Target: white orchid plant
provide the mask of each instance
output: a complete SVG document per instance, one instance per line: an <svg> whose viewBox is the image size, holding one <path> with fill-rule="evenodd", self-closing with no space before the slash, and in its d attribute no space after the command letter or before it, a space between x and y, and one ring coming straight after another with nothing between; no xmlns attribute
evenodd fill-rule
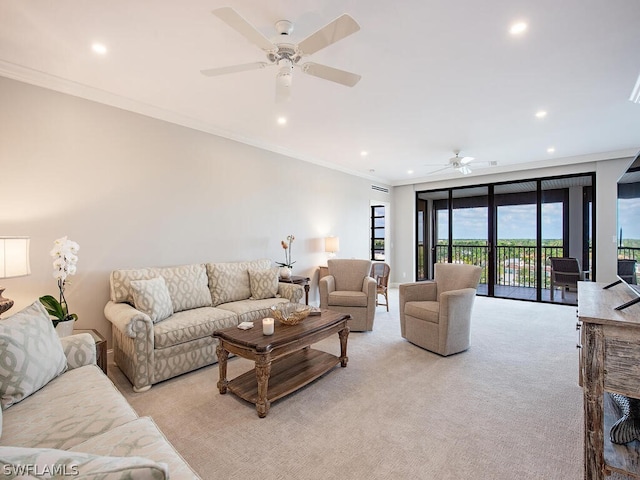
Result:
<svg viewBox="0 0 640 480"><path fill-rule="evenodd" d="M67 277L76 273L78 257L79 244L65 237L55 240L54 247L49 254L54 258L53 265L53 275L58 283L59 295L58 299L50 295L43 296L39 299L47 311L53 318L52 320L54 327L61 322L77 320L78 316L74 313L69 313L68 305L64 293L67 282Z"/></svg>
<svg viewBox="0 0 640 480"><path fill-rule="evenodd" d="M285 263L276 262L277 265L291 269L295 261L291 261L291 248L292 244L295 239L295 235L289 235L286 237L286 241L281 241L281 245L284 250L285 258Z"/></svg>

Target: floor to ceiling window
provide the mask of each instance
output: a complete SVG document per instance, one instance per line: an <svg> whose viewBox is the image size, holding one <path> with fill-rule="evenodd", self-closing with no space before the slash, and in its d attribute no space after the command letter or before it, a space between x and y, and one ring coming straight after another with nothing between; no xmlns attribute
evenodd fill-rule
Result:
<svg viewBox="0 0 640 480"><path fill-rule="evenodd" d="M592 270L591 245L593 222L592 198L594 174L559 177L421 192L417 192L417 255L416 276L419 281L433 278L433 264L440 262L466 263L481 266L483 270L478 293L492 296L542 301L550 301L550 263L548 259L553 256L579 258L584 270ZM566 296L568 303L575 302L575 294Z"/></svg>

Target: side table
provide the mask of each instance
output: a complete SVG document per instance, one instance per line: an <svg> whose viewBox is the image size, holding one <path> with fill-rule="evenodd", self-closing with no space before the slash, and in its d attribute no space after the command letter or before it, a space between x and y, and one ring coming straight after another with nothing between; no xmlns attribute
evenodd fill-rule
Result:
<svg viewBox="0 0 640 480"><path fill-rule="evenodd" d="M284 278L280 277L278 281L285 283L291 283L301 285L304 287L305 293L305 302L308 306L309 298L309 288L310 277L298 276L293 275L288 278Z"/></svg>
<svg viewBox="0 0 640 480"><path fill-rule="evenodd" d="M103 371L107 375L107 341L97 330L93 329L74 329L73 332L74 334L87 333L91 334L96 344L97 364Z"/></svg>

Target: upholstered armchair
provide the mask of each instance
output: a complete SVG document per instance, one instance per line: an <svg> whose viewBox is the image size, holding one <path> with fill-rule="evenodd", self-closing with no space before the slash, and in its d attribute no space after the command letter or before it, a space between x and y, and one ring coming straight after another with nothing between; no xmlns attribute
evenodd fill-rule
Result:
<svg viewBox="0 0 640 480"><path fill-rule="evenodd" d="M370 277L371 264L370 260L346 259L328 259L328 274L319 280L320 300L320 308L332 310L351 315L352 319L349 323L350 331L369 331L373 330L375 312L377 281Z"/></svg>
<svg viewBox="0 0 640 480"><path fill-rule="evenodd" d="M434 267L434 281L408 283L399 285L399 310L402 337L414 344L443 356L446 356L461 352L469 348L471 313L482 269L474 265L438 263Z"/></svg>

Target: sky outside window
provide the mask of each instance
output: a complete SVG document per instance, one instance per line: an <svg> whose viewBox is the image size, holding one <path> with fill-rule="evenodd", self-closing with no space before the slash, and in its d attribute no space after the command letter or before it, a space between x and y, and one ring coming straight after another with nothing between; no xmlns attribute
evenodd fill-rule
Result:
<svg viewBox="0 0 640 480"><path fill-rule="evenodd" d="M498 207L498 238L503 240L512 239L536 239L536 206L531 204L523 205L507 205ZM455 209L453 213L453 239L468 239L487 240L488 209L484 207ZM543 239L562 239L562 203L545 203L542 207L542 233ZM448 229L448 217L446 211L439 211L438 224L439 240L446 240Z"/></svg>

